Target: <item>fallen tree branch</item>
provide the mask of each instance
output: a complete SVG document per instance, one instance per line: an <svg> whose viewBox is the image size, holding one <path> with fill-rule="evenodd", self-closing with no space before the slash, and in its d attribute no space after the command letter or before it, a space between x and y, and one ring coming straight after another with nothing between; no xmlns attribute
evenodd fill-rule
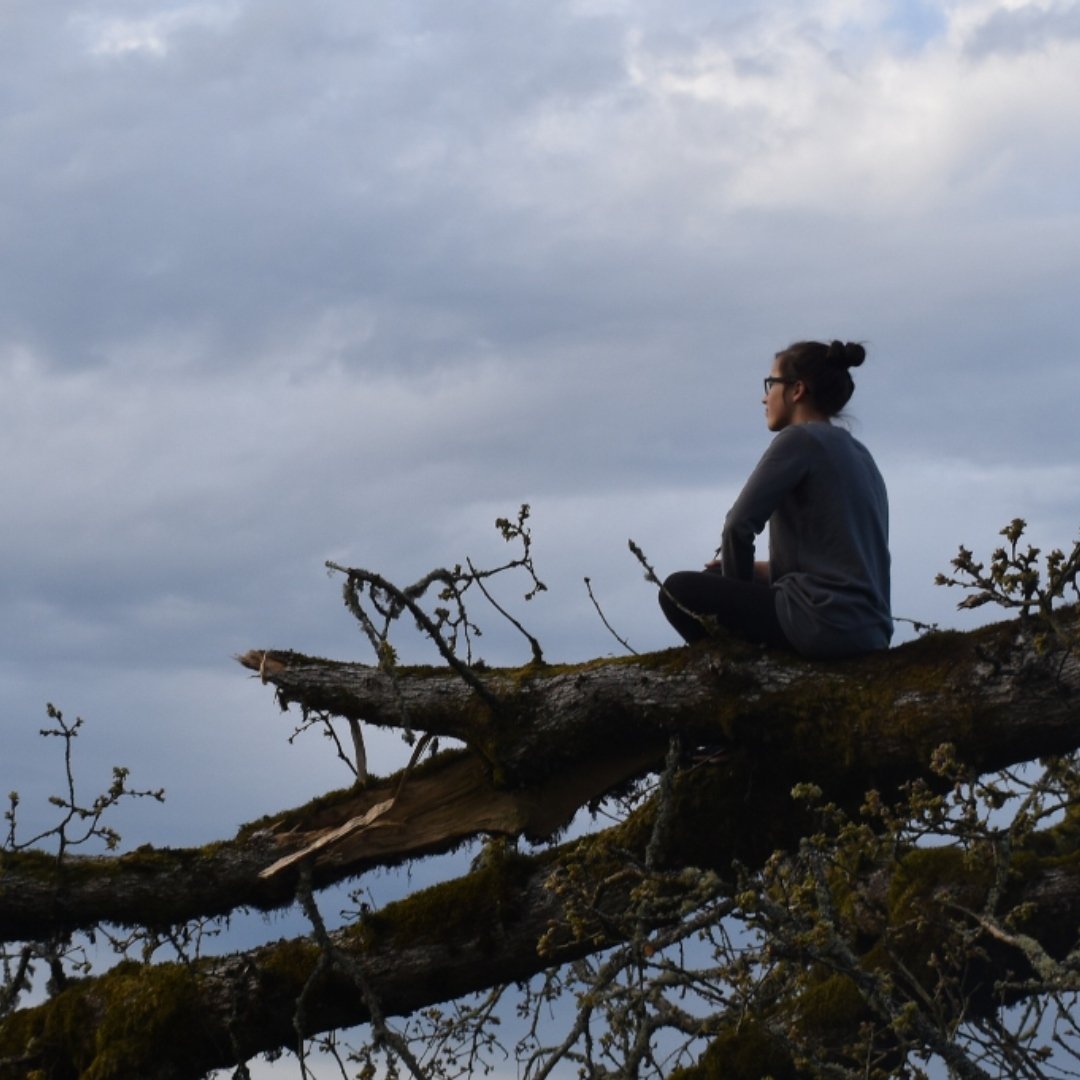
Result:
<svg viewBox="0 0 1080 1080"><path fill-rule="evenodd" d="M838 798L876 787L887 790L924 772L934 748L948 741L975 770L990 770L1080 746L1080 669L1076 658L1039 657L1010 622L966 634L936 634L883 654L840 663L816 664L731 643L561 668L491 672L484 676L510 707L495 717L446 669L423 669L398 680L414 724L428 732L462 737L471 752L443 753L416 768L389 814L313 851L313 878L318 888L370 869L452 849L473 836L495 834L547 838L614 787L659 766L672 732L690 740L729 739L738 749L741 769L780 786L807 779ZM0 932L6 940L27 940L50 931L67 932L102 922L160 927L245 906L266 910L290 903L295 882L289 872L261 878L266 869L392 798L397 783L392 777L359 791L344 791L246 826L233 841L187 850L141 850L117 857L57 859L39 852L0 853ZM275 684L280 699L392 726L401 724L399 694L384 671L287 654L258 652L243 659Z"/></svg>
<svg viewBox="0 0 1080 1080"><path fill-rule="evenodd" d="M924 767L929 751L944 742L963 744L964 758L977 768L993 769L1042 754L1072 749L1080 710L1080 658L1040 654L1014 620L967 633L938 632L888 652L833 663L813 662L731 641L572 666L494 670L481 675L500 708L492 713L446 668L427 668L396 672L394 679L379 668L317 659L286 651L253 651L238 659L275 686L278 701L390 728L402 727L402 705L413 729L461 740L491 768L495 784L509 788L541 779L582 760L597 761L612 752L655 747L675 733L691 741L722 739L839 775L846 771L862 784L866 774L907 777Z"/></svg>
<svg viewBox="0 0 1080 1080"><path fill-rule="evenodd" d="M333 947L362 965L369 990L385 1016L401 1015L493 985L523 980L547 968L618 944L643 930L631 898L639 879L625 870L634 859L642 867L653 828L649 807L619 826L531 857L498 848L473 873L419 892L330 935ZM0 1077L24 1076L29 1068L41 1068L51 1075L139 1076L149 1080L194 1080L210 1069L235 1064L237 1052L246 1057L294 1044L296 1000L304 992L307 1035L370 1021L370 1012L346 975L330 970L313 982L322 949L306 938L270 944L239 955L203 959L187 965L122 965L104 975L72 986L48 1003L13 1014L0 1027ZM673 808L679 841L665 853L665 863L678 868L690 855L729 860L732 846L752 861L794 836L806 823L792 821L790 802L777 809L777 791L740 781L739 768L685 774L676 786ZM1024 933L1047 939L1060 938L1062 927L1075 928L1080 917L1080 860L1075 858L1077 836L1063 829L1062 842L1051 857L1031 859L1013 888L1010 905L1025 912ZM591 917L568 928L559 887L560 875L570 864L585 868L597 885ZM763 826L751 836L732 827L726 837L701 836L701 815L731 822L737 809ZM678 902L681 877L674 872L668 880L670 904L652 921L655 928L684 917ZM979 866L971 867L971 888L987 889L986 875ZM963 885L953 874L950 885Z"/></svg>

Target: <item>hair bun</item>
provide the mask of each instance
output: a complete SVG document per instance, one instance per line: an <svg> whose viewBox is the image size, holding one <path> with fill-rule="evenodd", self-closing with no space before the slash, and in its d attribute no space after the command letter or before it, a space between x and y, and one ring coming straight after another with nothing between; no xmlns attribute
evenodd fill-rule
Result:
<svg viewBox="0 0 1080 1080"><path fill-rule="evenodd" d="M827 355L829 361L847 368L860 366L865 359L866 353L864 348L861 344L849 342L845 343L835 339L829 345Z"/></svg>

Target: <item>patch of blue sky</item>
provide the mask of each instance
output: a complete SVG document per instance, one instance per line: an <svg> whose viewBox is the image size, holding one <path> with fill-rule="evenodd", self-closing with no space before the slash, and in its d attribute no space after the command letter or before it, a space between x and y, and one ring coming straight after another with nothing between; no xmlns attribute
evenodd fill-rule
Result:
<svg viewBox="0 0 1080 1080"><path fill-rule="evenodd" d="M947 27L947 18L944 5L930 0L896 0L890 6L889 12L883 24L884 30L900 42L907 49L917 51L944 34Z"/></svg>

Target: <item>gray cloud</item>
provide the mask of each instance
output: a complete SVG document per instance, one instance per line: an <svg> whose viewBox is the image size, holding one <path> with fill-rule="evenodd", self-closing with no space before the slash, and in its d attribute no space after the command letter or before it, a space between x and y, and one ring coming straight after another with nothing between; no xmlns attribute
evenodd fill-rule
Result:
<svg viewBox="0 0 1080 1080"><path fill-rule="evenodd" d="M180 3L154 11L114 1L57 15L45 5L9 4L0 52L0 492L8 525L0 537L4 722L25 731L7 758L38 788L36 726L48 698L101 726L100 765L114 755L170 790L176 834L211 835L216 825L197 778L241 756L260 777L287 772L297 791L342 782L333 764L282 765L286 724L230 659L251 646L289 646L329 655L363 656L363 642L322 568L326 557L379 569L402 581L469 554L494 562L503 554L491 522L530 501L546 596L524 609L556 658L577 659L618 649L594 615L580 579L592 577L615 624L641 649L673 643L625 543L633 536L663 570L696 563L711 553L726 507L765 446L759 380L775 350L802 336L864 339L870 352L853 405L857 434L877 453L892 488L898 612L951 621L954 598L929 585L960 544L993 546L999 526L1022 513L1044 545L1071 541L1080 497L1065 465L1080 456L1080 438L1060 407L1080 390L1073 360L1077 267L1075 110L1054 89L1074 81L1076 38L1064 9L1035 14L960 3L943 24L903 4L886 11L814 5L667 6L661 15L634 3L403 5ZM231 815L255 817L293 794L232 769ZM1035 83L1025 54L988 47L1005 17L1023 20L1048 48ZM522 660L522 644L492 622L482 644L491 663Z"/></svg>
<svg viewBox="0 0 1080 1080"><path fill-rule="evenodd" d="M992 9L986 18L971 35L966 46L967 55L974 58L997 56L1018 56L1025 53L1039 53L1063 42L1080 39L1080 12L1072 3L1053 3L1046 5L1029 3L1018 7L997 7Z"/></svg>

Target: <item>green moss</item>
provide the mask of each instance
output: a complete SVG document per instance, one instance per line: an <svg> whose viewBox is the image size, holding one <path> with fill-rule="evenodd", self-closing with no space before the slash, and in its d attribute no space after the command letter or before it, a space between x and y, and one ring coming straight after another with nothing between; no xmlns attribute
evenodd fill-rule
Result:
<svg viewBox="0 0 1080 1080"><path fill-rule="evenodd" d="M260 971L265 984L276 984L283 996L298 997L318 963L321 951L319 946L309 938L295 938L278 942L271 951L263 956L260 965Z"/></svg>
<svg viewBox="0 0 1080 1080"><path fill-rule="evenodd" d="M713 1041L695 1065L674 1071L668 1080L796 1080L799 1074L789 1055L761 1026L753 1022L746 1022L737 1028L725 1032Z"/></svg>
<svg viewBox="0 0 1080 1080"><path fill-rule="evenodd" d="M125 961L98 978L74 984L47 1003L11 1015L0 1028L0 1058L31 1058L51 1080L123 1080L155 1073L162 1046L167 1044L178 1075L201 1075L209 1064L194 1055L186 1056L182 1034L197 1025L205 1004L197 973L187 966L171 963L148 965ZM318 959L320 949L306 938L283 942L265 954L260 969L260 992L287 1000L297 999ZM192 1040L192 1046L202 1046L202 1040Z"/></svg>
<svg viewBox="0 0 1080 1080"><path fill-rule="evenodd" d="M828 1040L835 1036L849 1035L867 1015L867 1006L858 988L849 977L833 973L809 986L798 999L798 1023L800 1028L811 1035L816 1040Z"/></svg>
<svg viewBox="0 0 1080 1080"><path fill-rule="evenodd" d="M940 907L943 893L947 893L950 898L974 909L991 883L993 868L984 861L974 861L961 849L950 846L913 848L903 856L893 874L887 901L890 926L899 927L925 916Z"/></svg>
<svg viewBox="0 0 1080 1080"><path fill-rule="evenodd" d="M502 841L490 841L480 856L477 868L467 875L431 887L365 916L345 933L356 943L405 946L429 940L459 941L483 949L497 949L501 929L515 917L522 895L521 888L537 868L537 860L519 854Z"/></svg>
<svg viewBox="0 0 1080 1080"><path fill-rule="evenodd" d="M777 747L776 759L794 768L803 757L827 766L836 781L853 785L867 782L866 762L882 757L876 752L884 734L892 747L908 747L908 762L901 763L894 754L889 755L902 773L910 770L910 757L925 762L940 742L945 726L957 742L974 727L973 705L957 678L957 671L970 671L974 648L993 646L1002 631L997 627L971 634L935 633L893 650L849 660L816 663L770 653L770 664L778 669L777 689L739 696L735 688L720 686L721 722L734 740L764 754ZM729 678L747 676L736 667ZM937 703L934 709L926 709L924 702L929 699Z"/></svg>
<svg viewBox="0 0 1080 1080"><path fill-rule="evenodd" d="M4 1023L0 1057L31 1056L41 1062L44 1074L55 1080L122 1080L150 1073L164 1040L175 1046L175 1034L194 1023L199 997L195 977L185 966L173 964L147 966L128 962L117 966L100 979L71 986L48 1003L19 1013Z"/></svg>
<svg viewBox="0 0 1080 1080"><path fill-rule="evenodd" d="M1014 868L1021 869L1029 865L1039 870L1052 865L1074 866L1080 858L1080 804L1073 803L1066 807L1062 819L1052 826L1034 833L1027 838L1023 849L1015 851L1013 857Z"/></svg>
<svg viewBox="0 0 1080 1080"><path fill-rule="evenodd" d="M38 850L26 850L22 851L7 851L0 853L0 892L4 887L4 879L8 874L17 875L21 878L50 882L55 881L58 865L57 856Z"/></svg>
<svg viewBox="0 0 1080 1080"><path fill-rule="evenodd" d="M111 979L108 1008L95 1033L95 1058L84 1074L84 1080L104 1080L115 1077L130 1077L149 1070L151 1064L157 1057L163 1041L172 1040L195 1021L199 996L195 977L186 967L175 964L151 966L135 965Z"/></svg>

